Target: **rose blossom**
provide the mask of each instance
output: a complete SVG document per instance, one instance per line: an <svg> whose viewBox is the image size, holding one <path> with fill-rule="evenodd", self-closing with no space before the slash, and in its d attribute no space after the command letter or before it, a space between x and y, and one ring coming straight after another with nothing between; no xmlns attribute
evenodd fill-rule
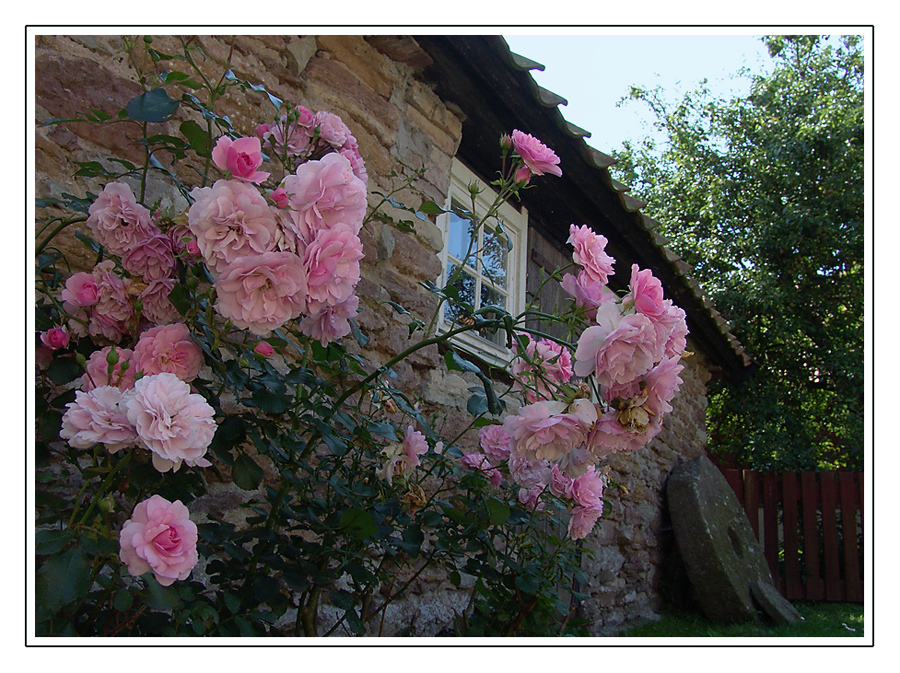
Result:
<svg viewBox="0 0 900 673"><path fill-rule="evenodd" d="M579 339L575 355L574 373L582 377L595 374L600 385L613 387L630 384L649 372L663 354L664 343L661 344L654 326L647 317L639 313L623 316L617 303L605 303L598 309L596 317L597 325L587 328Z"/></svg>
<svg viewBox="0 0 900 673"><path fill-rule="evenodd" d="M114 254L122 256L126 254L142 241L161 232L152 222L149 210L137 203L130 187L123 183L108 183L95 201L89 208L88 226L101 245Z"/></svg>
<svg viewBox="0 0 900 673"><path fill-rule="evenodd" d="M140 378L124 402L128 419L135 428L139 439L153 454L153 464L161 473L171 469L177 471L183 461L192 466L210 466L209 462L203 458L216 430L213 409L200 394L190 393L190 386L173 374L166 372Z"/></svg>
<svg viewBox="0 0 900 673"><path fill-rule="evenodd" d="M522 357L516 358L511 366L510 372L516 381L513 390L525 390L525 397L530 402L553 399L556 385L568 382L573 374L570 352L565 347L549 339L543 339L539 341L530 341L526 349L526 354L531 362Z"/></svg>
<svg viewBox="0 0 900 673"><path fill-rule="evenodd" d="M254 352L264 357L269 357L275 353L275 349L268 342L264 341L259 341L254 348Z"/></svg>
<svg viewBox="0 0 900 673"><path fill-rule="evenodd" d="M481 428L479 432L479 442L481 450L490 458L499 461L504 461L508 459L510 452L509 444L511 438L504 430L502 425L492 424Z"/></svg>
<svg viewBox="0 0 900 673"><path fill-rule="evenodd" d="M183 381L188 382L193 381L198 375L203 363L203 351L192 339L188 327L183 323L173 323L173 324L157 326L142 332L134 349L133 366L145 376L167 372L174 374Z"/></svg>
<svg viewBox="0 0 900 673"><path fill-rule="evenodd" d="M195 201L188 211L188 219L191 232L197 236L197 244L212 273L220 273L224 267L238 257L262 253L269 250L276 223L275 218L266 200L253 185L232 180L218 180L212 187L196 188L190 192Z"/></svg>
<svg viewBox="0 0 900 673"><path fill-rule="evenodd" d="M61 348L65 348L68 344L70 339L69 334L65 327L54 327L40 334L40 339L43 344L52 350L56 350Z"/></svg>
<svg viewBox="0 0 900 673"><path fill-rule="evenodd" d="M516 181L528 181L529 174L541 176L547 173L557 176L561 176L562 172L558 165L560 160L555 153L540 141L532 136L518 130L514 130L511 136L511 141L516 153L521 157L529 172L525 173L516 172Z"/></svg>
<svg viewBox="0 0 900 673"><path fill-rule="evenodd" d="M323 305L334 306L348 300L360 279L360 261L364 256L360 239L348 225L338 224L329 229L321 230L305 251L304 261L307 271L307 291L311 313L318 313Z"/></svg>
<svg viewBox="0 0 900 673"><path fill-rule="evenodd" d="M568 528L568 537L573 540L583 539L592 531L597 521L602 516L603 508L602 504L597 507L589 507L577 506L573 508Z"/></svg>
<svg viewBox="0 0 900 673"><path fill-rule="evenodd" d="M81 378L81 389L86 392L101 386L113 386L123 391L127 390L133 387L136 373L135 368L131 360L134 352L130 349L118 347L107 346L102 349L92 352L85 365L86 372ZM112 375L110 371L108 357L114 347L116 352L116 361L112 368Z"/></svg>
<svg viewBox="0 0 900 673"><path fill-rule="evenodd" d="M320 138L336 149L341 148L347 141L350 134L350 130L338 115L324 111L317 111L314 116L313 125L318 128Z"/></svg>
<svg viewBox="0 0 900 673"><path fill-rule="evenodd" d="M147 282L163 279L172 275L175 269L175 253L171 239L168 235L159 233L142 240L128 253L122 259L123 266L130 273L141 277Z"/></svg>
<svg viewBox="0 0 900 673"><path fill-rule="evenodd" d="M603 503L602 499L605 483L605 478L591 466L585 473L572 481L569 490L569 497L576 502L577 505L587 508L602 508Z"/></svg>
<svg viewBox="0 0 900 673"><path fill-rule="evenodd" d="M102 336L112 341L119 341L129 330L129 324L134 316L134 307L128 291L133 282L129 279L123 279L113 273L116 264L111 260L105 260L94 267L93 274L97 281L98 293L98 300L91 308L90 322L88 330L92 336Z"/></svg>
<svg viewBox="0 0 900 673"><path fill-rule="evenodd" d="M279 187L271 192L270 199L278 209L283 210L289 208L289 198L287 192L283 187Z"/></svg>
<svg viewBox="0 0 900 673"><path fill-rule="evenodd" d="M67 410L63 416L60 437L67 440L73 448L89 449L98 443L104 444L110 453L135 445L136 439L135 431L122 406L123 394L120 389L110 386L101 386L88 392L76 391L75 401L67 404Z"/></svg>
<svg viewBox="0 0 900 673"><path fill-rule="evenodd" d="M635 310L653 319L662 317L666 310L661 282L653 276L652 271L648 269L640 270L637 264L633 264L630 283L630 293L623 298L623 304L633 303Z"/></svg>
<svg viewBox="0 0 900 673"><path fill-rule="evenodd" d="M420 431L415 431L411 425L408 427L403 440L403 461L407 470L411 470L420 464L419 456L424 455L429 450L424 436Z"/></svg>
<svg viewBox="0 0 900 673"><path fill-rule="evenodd" d="M532 460L514 453L510 453L507 463L508 470L513 481L521 487L529 489L538 484L544 482L549 473L550 467L549 461L545 460Z"/></svg>
<svg viewBox="0 0 900 673"><path fill-rule="evenodd" d="M150 282L141 292L140 297L142 304L142 316L146 318L151 322L157 324L167 324L175 321L180 318L180 314L168 298L175 285L175 279L168 278Z"/></svg>
<svg viewBox="0 0 900 673"><path fill-rule="evenodd" d="M99 291L97 280L92 273L84 272L78 272L68 278L62 291L61 296L62 301L74 307L86 307L91 306L96 303L98 299Z"/></svg>
<svg viewBox="0 0 900 673"><path fill-rule="evenodd" d="M503 429L511 436L510 449L512 453L523 456L531 460L556 460L583 443L597 417L596 409L588 400L580 399L568 406L563 402L544 401L531 404L521 408L517 415L507 417L503 424Z"/></svg>
<svg viewBox="0 0 900 673"><path fill-rule="evenodd" d="M263 182L269 177L270 173L257 171L263 160L260 139L256 137L243 137L233 140L226 136L221 136L212 150L211 156L214 163L220 170L229 171L235 180L258 184Z"/></svg>
<svg viewBox="0 0 900 673"><path fill-rule="evenodd" d="M177 580L184 580L189 576L198 559L196 547L198 537L196 525L189 519L189 511L180 501L170 502L157 494L135 506L131 517L125 523L120 534L120 558L132 576L139 576L152 570L157 581L164 586L169 586Z"/></svg>
<svg viewBox="0 0 900 673"><path fill-rule="evenodd" d="M570 227L570 235L566 242L574 245L573 261L582 268L588 279L604 286L612 274L615 260L604 251L608 241L604 236L595 233L586 224L579 227L573 224Z"/></svg>
<svg viewBox="0 0 900 673"><path fill-rule="evenodd" d="M518 500L525 510L531 512L539 511L544 509L544 504L540 498L546 487L543 483L537 483L529 489L521 488L518 493Z"/></svg>
<svg viewBox="0 0 900 673"><path fill-rule="evenodd" d="M350 161L339 153L331 153L319 160L308 161L300 165L293 174L284 179L283 186L288 194L296 233L304 242L309 242L320 229L333 227L339 223L348 227L357 235L362 225L367 205L366 184L354 174Z"/></svg>
<svg viewBox="0 0 900 673"><path fill-rule="evenodd" d="M265 334L306 312L307 276L303 262L298 256L288 252L267 252L260 255L240 257L225 267L215 283L217 298L216 308L222 316L232 321L236 327L247 329L258 335Z"/></svg>
<svg viewBox="0 0 900 673"><path fill-rule="evenodd" d="M352 329L349 321L357 314L359 303L358 295L352 294L346 301L332 306L317 307L319 312L305 317L300 321L299 328L302 333L324 345L337 340L349 334Z"/></svg>
<svg viewBox="0 0 900 673"><path fill-rule="evenodd" d="M492 464L488 457L479 452L464 453L461 457L461 462L470 469L484 473L489 479L492 485L500 487L502 480L502 474L499 469Z"/></svg>
<svg viewBox="0 0 900 673"><path fill-rule="evenodd" d="M268 140L279 153L286 150L288 156L296 157L304 155L308 151L313 132L313 125L314 114L308 109L298 104L290 114L296 120L288 122L288 115L280 115L273 125L265 124L259 125L255 131L256 135L262 139Z"/></svg>
<svg viewBox="0 0 900 673"><path fill-rule="evenodd" d="M557 464L553 464L551 468L550 477L548 484L549 489L552 494L559 498L571 499L572 496L571 491L574 480L563 472Z"/></svg>
<svg viewBox="0 0 900 673"><path fill-rule="evenodd" d="M578 273L577 277L571 274L565 274L560 284L563 290L574 298L577 307L585 308L585 316L590 320L595 320L597 309L603 302L615 301L617 295L606 289L605 285L591 280L583 270Z"/></svg>

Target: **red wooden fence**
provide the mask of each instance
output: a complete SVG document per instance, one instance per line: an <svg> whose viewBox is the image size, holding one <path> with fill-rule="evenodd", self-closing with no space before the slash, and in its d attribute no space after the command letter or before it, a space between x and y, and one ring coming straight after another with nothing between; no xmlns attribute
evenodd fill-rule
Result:
<svg viewBox="0 0 900 673"><path fill-rule="evenodd" d="M808 472L773 474L763 474L748 470L730 469L719 467L740 501L762 546L776 587L788 599L863 602L862 548L863 498L863 472Z"/></svg>

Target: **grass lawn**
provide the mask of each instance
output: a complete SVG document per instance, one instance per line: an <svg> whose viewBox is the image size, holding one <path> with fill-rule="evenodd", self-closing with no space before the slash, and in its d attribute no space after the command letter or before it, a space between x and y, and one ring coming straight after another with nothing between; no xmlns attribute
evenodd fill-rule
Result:
<svg viewBox="0 0 900 673"><path fill-rule="evenodd" d="M622 633L622 637L747 637L783 637L800 638L823 637L863 637L863 604L791 601L794 606L806 620L796 625L776 626L767 622L736 624L722 624L709 621L699 613L676 610L664 612L660 621L636 627Z"/></svg>

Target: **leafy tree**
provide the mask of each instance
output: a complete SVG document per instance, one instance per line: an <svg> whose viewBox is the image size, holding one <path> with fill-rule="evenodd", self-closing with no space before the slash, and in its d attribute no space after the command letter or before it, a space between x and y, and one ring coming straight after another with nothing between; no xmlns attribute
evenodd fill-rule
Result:
<svg viewBox="0 0 900 673"><path fill-rule="evenodd" d="M660 221L673 249L693 266L695 275L760 369L739 387L716 381L710 385L710 448L761 470L827 469L840 466L861 469L863 449L863 273L864 167L863 57L861 37L844 36L837 42L817 35L763 37L774 64L770 75L754 75L750 94L717 101L703 84L673 107L664 102L661 90L632 89L630 98L648 104L668 141L627 144L618 157L620 175L648 205L647 212Z"/></svg>

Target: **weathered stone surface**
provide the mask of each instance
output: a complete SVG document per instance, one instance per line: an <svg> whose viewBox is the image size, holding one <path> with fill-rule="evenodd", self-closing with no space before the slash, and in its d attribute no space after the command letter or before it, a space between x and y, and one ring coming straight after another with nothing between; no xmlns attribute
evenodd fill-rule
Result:
<svg viewBox="0 0 900 673"><path fill-rule="evenodd" d="M769 618L777 624L796 624L804 619L792 604L777 591L773 585L763 581L753 581L751 585L751 594Z"/></svg>
<svg viewBox="0 0 900 673"><path fill-rule="evenodd" d="M782 604L771 597L776 593L765 559L744 512L732 490L719 471L707 457L702 456L677 466L669 478L667 488L669 507L677 543L696 596L704 613L711 619L727 622L755 620L759 614L750 585L767 586L772 589L760 588L755 592L766 597L764 606ZM778 612L783 615L783 606Z"/></svg>

